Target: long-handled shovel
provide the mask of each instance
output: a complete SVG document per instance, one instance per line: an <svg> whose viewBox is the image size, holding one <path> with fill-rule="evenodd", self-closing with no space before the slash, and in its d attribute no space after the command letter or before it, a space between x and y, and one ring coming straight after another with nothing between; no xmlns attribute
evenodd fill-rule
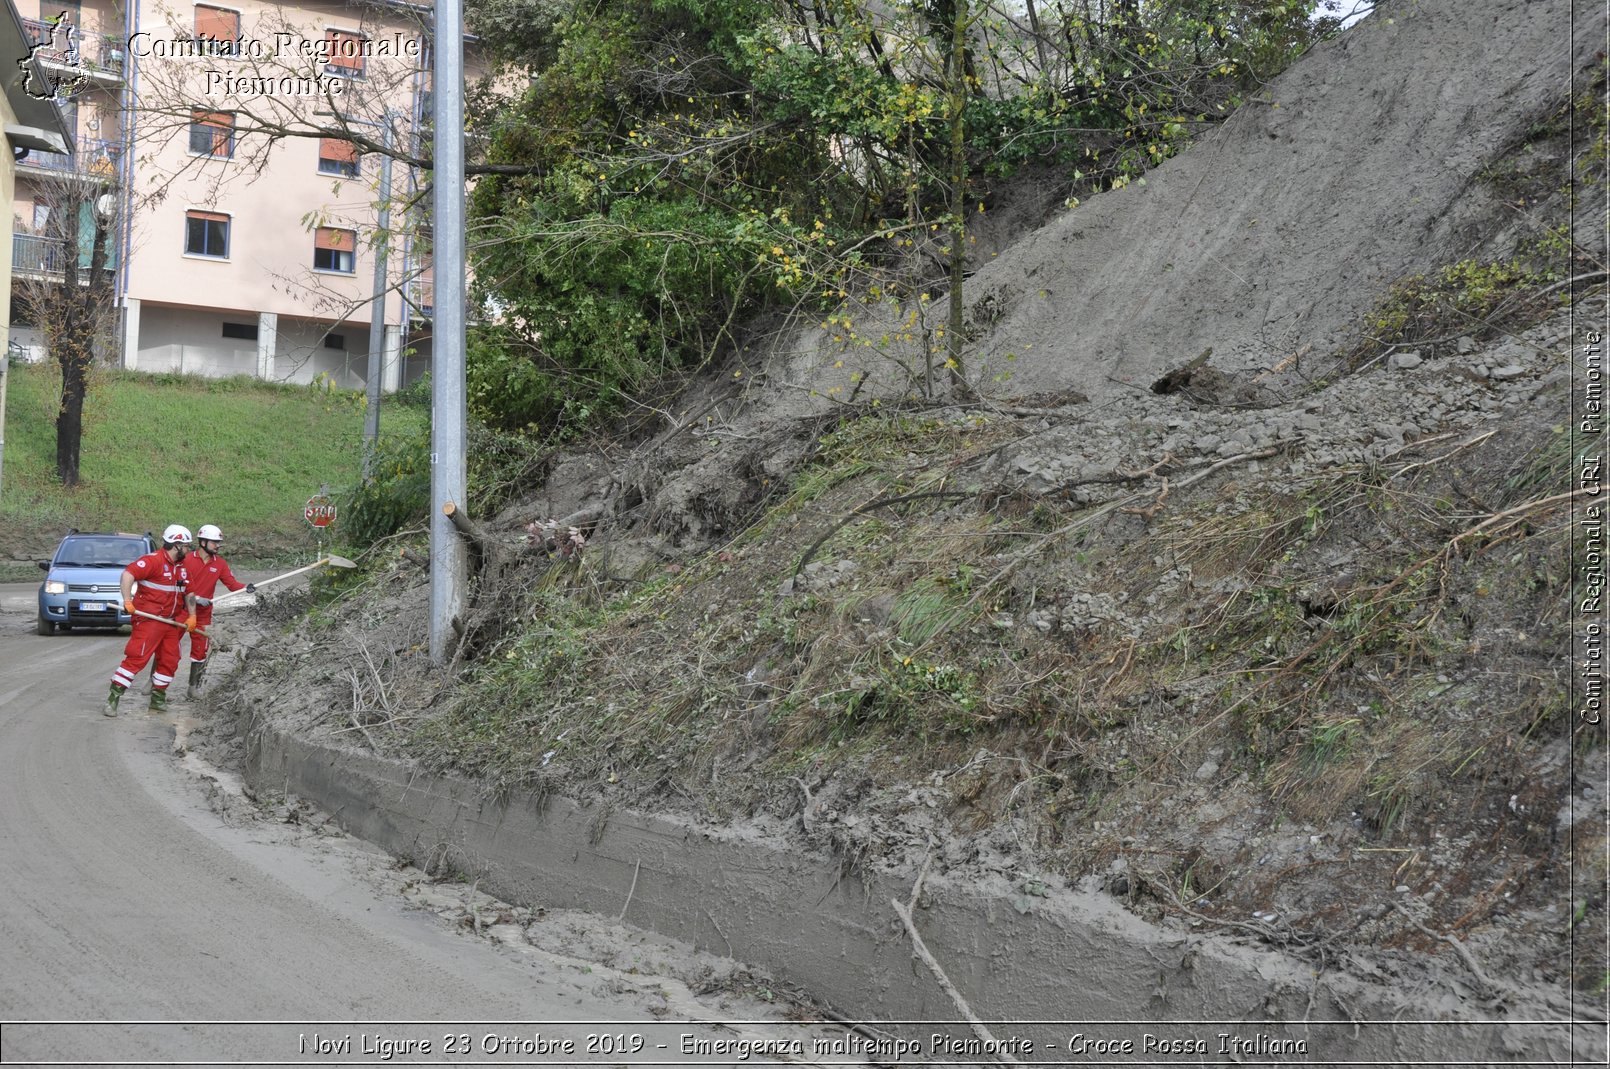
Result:
<svg viewBox="0 0 1610 1069"><path fill-rule="evenodd" d="M184 621L174 619L153 614L140 610L133 610L133 615L163 622L185 630L186 626ZM191 633L205 637L209 637L205 630L198 628Z"/></svg>
<svg viewBox="0 0 1610 1069"><path fill-rule="evenodd" d="M253 586L257 588L296 576L325 565L342 568L356 568L355 562L339 556L328 556L320 559L309 565L266 579L256 581ZM231 591L213 600L215 606L229 598L245 592L241 591Z"/></svg>

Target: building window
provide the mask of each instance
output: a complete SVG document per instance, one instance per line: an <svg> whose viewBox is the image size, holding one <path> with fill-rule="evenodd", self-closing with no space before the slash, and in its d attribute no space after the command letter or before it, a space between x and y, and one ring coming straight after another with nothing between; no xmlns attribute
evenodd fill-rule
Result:
<svg viewBox="0 0 1610 1069"><path fill-rule="evenodd" d="M193 111L189 134L189 151L194 154L225 158L233 157L234 139L234 114L226 112L210 112L198 109Z"/></svg>
<svg viewBox="0 0 1610 1069"><path fill-rule="evenodd" d="M196 38L201 43L206 54L217 56L232 56L238 54L238 40L240 36L240 17L237 11L203 5L195 5L194 28Z"/></svg>
<svg viewBox="0 0 1610 1069"><path fill-rule="evenodd" d="M345 350L345 335L332 333L324 336L323 343L324 348L336 350Z"/></svg>
<svg viewBox="0 0 1610 1069"><path fill-rule="evenodd" d="M354 272L355 231L321 227L315 231L315 248L313 266L315 270L349 273Z"/></svg>
<svg viewBox="0 0 1610 1069"><path fill-rule="evenodd" d="M433 266L427 253L422 254L423 262L420 270L410 287L410 299L420 315L426 317L434 316L434 287Z"/></svg>
<svg viewBox="0 0 1610 1069"><path fill-rule="evenodd" d="M333 29L326 32L326 72L332 75L350 78L363 78L365 73L364 40L361 34Z"/></svg>
<svg viewBox="0 0 1610 1069"><path fill-rule="evenodd" d="M351 142L333 138L320 138L320 144L318 169L320 173L339 175L345 177L356 177L359 172L359 154L357 146Z"/></svg>
<svg viewBox="0 0 1610 1069"><path fill-rule="evenodd" d="M227 214L194 210L186 211L186 237L185 250L187 254L218 258L228 258L230 218Z"/></svg>
<svg viewBox="0 0 1610 1069"><path fill-rule="evenodd" d="M257 341L259 337L259 329L257 325L224 322L222 326L222 336L226 338L250 341Z"/></svg>

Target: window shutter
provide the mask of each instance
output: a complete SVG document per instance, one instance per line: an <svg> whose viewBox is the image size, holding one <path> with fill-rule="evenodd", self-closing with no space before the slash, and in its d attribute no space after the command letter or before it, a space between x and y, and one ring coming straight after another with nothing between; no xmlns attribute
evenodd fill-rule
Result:
<svg viewBox="0 0 1610 1069"><path fill-rule="evenodd" d="M320 138L320 158L345 163L354 163L358 161L359 155L358 147L351 142L334 138Z"/></svg>
<svg viewBox="0 0 1610 1069"><path fill-rule="evenodd" d="M239 16L237 12L197 4L195 8L195 32L197 37L223 41L236 41L239 37Z"/></svg>
<svg viewBox="0 0 1610 1069"><path fill-rule="evenodd" d="M361 73L365 67L362 49L363 38L358 34L336 30L327 30L326 37L329 59L327 65Z"/></svg>
<svg viewBox="0 0 1610 1069"><path fill-rule="evenodd" d="M316 229L315 236L315 249L342 251L352 251L354 247L354 232L335 228L321 227Z"/></svg>
<svg viewBox="0 0 1610 1069"><path fill-rule="evenodd" d="M192 113L192 123L214 128L212 135L212 155L229 155L234 125L234 114L226 112L209 112L195 109Z"/></svg>
<svg viewBox="0 0 1610 1069"><path fill-rule="evenodd" d="M227 214L197 210L189 210L186 213L187 219L203 221L228 223L230 218Z"/></svg>

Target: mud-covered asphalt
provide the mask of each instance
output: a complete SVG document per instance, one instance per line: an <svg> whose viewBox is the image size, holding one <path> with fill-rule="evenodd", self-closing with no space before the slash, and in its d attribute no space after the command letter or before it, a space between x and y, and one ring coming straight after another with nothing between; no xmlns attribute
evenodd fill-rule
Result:
<svg viewBox="0 0 1610 1069"><path fill-rule="evenodd" d="M229 1061L374 1063L389 1043L392 1062L437 1060L467 1044L466 1064L513 1060L533 1064L736 1064L681 1054L685 1034L707 1039L760 1038L759 1029L677 1023L679 1018L720 1019L720 1007L658 1003L659 1021L646 1012L643 986L613 982L586 963L467 936L383 889L371 875L395 867L389 858L343 836L338 850L318 836L268 820L233 820L207 803L208 780L173 756L174 727L190 714L181 702L169 715L148 714L132 691L116 720L100 714L107 680L126 638L114 633L33 634L35 584L0 584L0 957L0 1061L7 1063Z"/></svg>

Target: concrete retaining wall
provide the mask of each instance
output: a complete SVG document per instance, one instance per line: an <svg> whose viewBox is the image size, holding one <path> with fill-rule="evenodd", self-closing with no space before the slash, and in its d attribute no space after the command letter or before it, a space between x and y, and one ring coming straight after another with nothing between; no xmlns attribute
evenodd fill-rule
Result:
<svg viewBox="0 0 1610 1069"><path fill-rule="evenodd" d="M706 829L680 819L578 804L563 798L486 799L470 781L429 775L406 764L316 743L261 725L249 733L247 779L259 790L299 794L329 811L352 833L417 862L442 854L480 875L480 887L512 903L620 913L636 875L627 921L716 953L724 953L807 990L853 1020L913 1023L894 1030L911 1036L968 1031L914 1023L957 1020L958 1012L913 952L890 900L908 898L914 873L844 872L836 859L782 848L752 829ZM916 921L924 939L976 1014L995 1025L996 1036L1034 1042L1022 1061L1091 1063L1144 1057L1147 1035L1188 1045L1172 1049L1188 1062L1572 1062L1571 1026L1484 1022L1491 1013L1444 990L1394 991L1327 974L1318 986L1308 966L1273 952L1239 945L1219 936L1185 936L1148 925L1105 895L1064 891L1028 898L1001 880L966 885L930 874ZM1576 1027L1575 1059L1604 1064L1603 1027ZM1560 1013L1510 1006L1508 1021L1557 1020ZM1075 1034L1086 1036L1084 1050L1068 1048Z"/></svg>

